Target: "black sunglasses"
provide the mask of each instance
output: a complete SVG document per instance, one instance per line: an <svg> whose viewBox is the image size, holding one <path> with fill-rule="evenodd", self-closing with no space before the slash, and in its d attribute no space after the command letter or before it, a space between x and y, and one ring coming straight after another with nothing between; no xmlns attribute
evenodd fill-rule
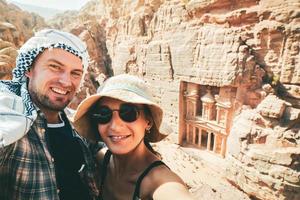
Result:
<svg viewBox="0 0 300 200"><path fill-rule="evenodd" d="M135 105L127 103L123 103L125 104L121 104L118 110L116 109L111 109L107 106L103 105L95 109L97 109L97 113L93 113L92 116L96 123L101 124L105 124L111 121L113 114L114 111L118 111L119 117L125 122L133 122L138 119L139 111L140 110L144 108L139 108Z"/></svg>

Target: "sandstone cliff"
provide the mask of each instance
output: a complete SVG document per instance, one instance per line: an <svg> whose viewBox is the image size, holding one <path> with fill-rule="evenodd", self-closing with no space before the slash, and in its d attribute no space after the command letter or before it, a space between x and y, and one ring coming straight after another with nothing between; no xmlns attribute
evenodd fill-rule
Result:
<svg viewBox="0 0 300 200"><path fill-rule="evenodd" d="M108 54L111 58L111 66L115 74L126 73L135 74L142 77L150 83L157 96L157 101L164 107L166 120L176 131L180 121L179 104L180 92L179 87L180 81L184 81L199 85L199 88L209 86L220 93L213 94L220 99L225 98L233 114L228 136L227 151L225 158L228 162L227 176L230 181L249 194L261 199L300 199L299 160L299 129L297 123L299 119L299 70L300 4L298 0L285 1L281 0L244 0L240 1L222 0L209 1L205 0L174 0L170 1L158 0L145 0L125 1L103 0L94 2L93 6L81 11L81 16L93 18L99 23L106 34L106 43ZM281 161L276 155L281 155L285 158Z"/></svg>
<svg viewBox="0 0 300 200"><path fill-rule="evenodd" d="M227 164L226 177L232 184L254 197L260 199L284 199L295 200L300 199L300 139L299 135L300 83L300 4L299 0L243 0L237 1L227 0L96 0L86 5L75 18L73 13L67 14L55 21L51 22L52 26L63 28L74 33L86 41L91 58L91 64L78 97L73 103L74 108L85 96L95 92L95 88L107 77L113 74L128 73L140 76L150 83L157 96L157 102L163 106L166 120L187 144L191 141L186 126L187 121L197 122L203 120L211 132L204 131L208 142L207 151L219 152L227 148L224 160ZM223 118L222 111L211 121L204 119L202 100L208 90L212 92L211 97L215 105L229 113ZM195 117L187 120L185 111L189 111L190 104L180 104L180 99L185 100L192 95L197 103ZM207 138L217 134L222 135L222 142ZM183 90L179 90L182 82L188 86ZM201 140L198 131L193 139ZM219 122L227 124L224 128ZM188 108L180 108L184 105Z"/></svg>
<svg viewBox="0 0 300 200"><path fill-rule="evenodd" d="M5 0L0 0L0 61L0 79L11 79L12 77L11 72L15 65L15 59L17 55L17 50L28 38L32 36L34 31L38 30L46 25L44 21L40 16L23 11L15 5L11 4L7 4Z"/></svg>

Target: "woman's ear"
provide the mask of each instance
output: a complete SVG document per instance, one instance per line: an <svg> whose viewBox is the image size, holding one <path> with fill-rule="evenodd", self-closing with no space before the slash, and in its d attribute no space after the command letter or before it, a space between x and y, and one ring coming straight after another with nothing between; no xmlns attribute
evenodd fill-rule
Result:
<svg viewBox="0 0 300 200"><path fill-rule="evenodd" d="M147 121L147 125L146 129L150 130L153 125L153 121L148 119Z"/></svg>

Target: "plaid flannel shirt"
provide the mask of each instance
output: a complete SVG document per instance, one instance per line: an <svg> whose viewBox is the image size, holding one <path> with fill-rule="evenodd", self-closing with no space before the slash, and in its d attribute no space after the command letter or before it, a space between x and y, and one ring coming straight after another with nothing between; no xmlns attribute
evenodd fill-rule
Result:
<svg viewBox="0 0 300 200"><path fill-rule="evenodd" d="M59 200L55 172L54 161L47 147L45 135L46 120L41 112L38 112L38 116L28 133L22 138L16 142L4 148L0 149L0 200L6 200ZM91 196L95 199L98 195L97 183L96 178L95 163L89 148L88 143L84 140L73 130L73 136L79 140L82 147L83 152L86 164L83 169L79 172L82 179L89 187ZM63 117L66 118L66 117L63 113Z"/></svg>

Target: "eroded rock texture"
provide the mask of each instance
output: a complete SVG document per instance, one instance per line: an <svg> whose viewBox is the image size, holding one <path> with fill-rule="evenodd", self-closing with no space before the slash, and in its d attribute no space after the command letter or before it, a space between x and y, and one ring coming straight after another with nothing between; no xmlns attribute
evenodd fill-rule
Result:
<svg viewBox="0 0 300 200"><path fill-rule="evenodd" d="M12 69L14 68L15 64L15 59L17 55L17 49L13 43L0 39L0 79L3 80L10 80L12 77Z"/></svg>
<svg viewBox="0 0 300 200"><path fill-rule="evenodd" d="M35 31L40 29L44 27L46 27L46 25L43 18L37 15L22 10L16 6L15 5L6 3L6 1L2 0L0 0L0 37L2 40L14 43L17 47L20 47L27 39L33 35L33 31Z"/></svg>
<svg viewBox="0 0 300 200"><path fill-rule="evenodd" d="M179 120L179 84L181 80L205 86L218 87L234 87L236 92L231 103L235 117L228 138L226 159L229 164L227 177L230 181L246 192L261 199L299 199L300 184L299 179L299 129L298 125L299 117L299 70L300 4L298 0L244 0L240 1L222 0L209 1L205 0L174 0L170 1L158 0L145 0L125 1L104 0L93 2L93 6L87 7L81 16L92 15L105 31L108 54L111 58L111 65L115 74L126 73L135 74L142 77L150 83L157 96L157 101L164 107L166 120L177 131Z"/></svg>
<svg viewBox="0 0 300 200"><path fill-rule="evenodd" d="M111 68L111 62L110 57L107 53L106 43L106 36L103 27L99 24L93 19L90 19L85 21L81 26L76 24L69 29L69 31L80 37L86 43L87 47L90 57L89 65L84 76L84 80L80 87L80 88L75 98L71 103L70 107L75 109L82 100L86 97L90 95L95 93L98 86L108 77L113 75L113 72Z"/></svg>
<svg viewBox="0 0 300 200"><path fill-rule="evenodd" d="M0 0L0 61L0 79L12 79L12 73L11 75L12 70L15 66L15 61L17 54L17 50L27 39L33 35L33 31L38 30L43 27L47 27L44 21L40 16L23 11L15 5L6 3L6 1Z"/></svg>
<svg viewBox="0 0 300 200"><path fill-rule="evenodd" d="M93 0L75 16L74 12L66 14L51 22L52 26L63 28L71 31L86 41L91 58L91 64L78 97L73 103L74 109L84 96L95 92L95 88L107 77L113 74L128 73L138 75L150 83L156 95L157 102L164 107L166 123L172 126L174 131L178 132L179 117L180 81L196 84L198 88L211 88L219 93L213 96L221 102L227 102L233 114L227 141L227 150L225 158L228 164L226 176L230 182L249 194L259 199L286 199L293 200L300 199L300 144L299 140L300 78L300 0L243 0L237 1L225 0Z"/></svg>
<svg viewBox="0 0 300 200"><path fill-rule="evenodd" d="M247 193L262 199L299 199L300 195L300 191L299 187L300 183L299 177L300 173L300 148L299 119L300 109L291 106L291 104L270 93L255 109L246 109L242 111L240 115L236 116L228 141L228 154L226 158L228 163L227 174L228 178Z"/></svg>

